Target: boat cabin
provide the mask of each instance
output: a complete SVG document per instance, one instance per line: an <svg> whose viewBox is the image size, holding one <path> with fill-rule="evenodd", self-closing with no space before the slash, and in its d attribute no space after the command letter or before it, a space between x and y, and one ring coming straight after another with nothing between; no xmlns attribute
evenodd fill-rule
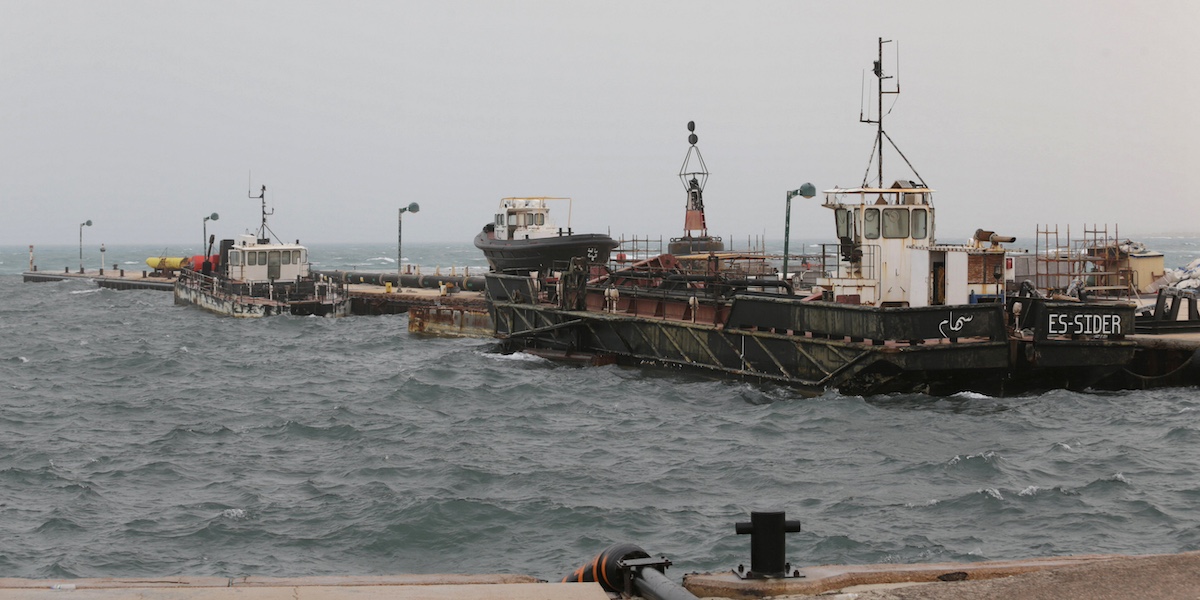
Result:
<svg viewBox="0 0 1200 600"><path fill-rule="evenodd" d="M274 281L289 281L308 277L310 273L306 247L299 244L276 243L260 240L253 234L243 234L236 240L233 247L228 250L228 279L249 283L260 283Z"/></svg>
<svg viewBox="0 0 1200 600"><path fill-rule="evenodd" d="M911 181L899 180L888 188L859 188L826 190L823 206L834 211L837 239L836 268L817 281L817 285L830 290L837 301L881 307L951 305L993 300L1002 297L1005 283L1014 279L1013 261L1005 255L1010 251L1000 244L1014 239L979 230L966 245L943 245L936 242L933 190Z"/></svg>
<svg viewBox="0 0 1200 600"><path fill-rule="evenodd" d="M570 227L570 208L568 208L568 227L566 231L554 225L549 216L548 200L566 200L570 206L571 198L534 197L520 198L502 198L499 209L494 217L493 228L495 239L504 240L514 240L544 238L571 234Z"/></svg>

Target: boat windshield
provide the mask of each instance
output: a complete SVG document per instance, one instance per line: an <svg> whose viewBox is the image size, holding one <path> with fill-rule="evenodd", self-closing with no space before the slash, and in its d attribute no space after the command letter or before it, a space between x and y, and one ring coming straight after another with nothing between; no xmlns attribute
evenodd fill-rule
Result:
<svg viewBox="0 0 1200 600"><path fill-rule="evenodd" d="M850 210L843 208L835 209L835 218L838 238L849 238L853 237L853 217Z"/></svg>

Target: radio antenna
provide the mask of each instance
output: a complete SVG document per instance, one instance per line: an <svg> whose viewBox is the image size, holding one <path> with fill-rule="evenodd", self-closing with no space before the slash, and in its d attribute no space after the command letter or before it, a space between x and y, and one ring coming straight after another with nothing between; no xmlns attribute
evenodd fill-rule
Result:
<svg viewBox="0 0 1200 600"><path fill-rule="evenodd" d="M267 225L267 217L274 214L274 208L269 213L266 207L265 194L266 188L265 184L261 186L259 196L253 196L252 179L248 177L248 197L251 199L259 199L261 202L261 225L257 232L257 239L258 243L270 243L270 237L266 234L274 235Z"/></svg>
<svg viewBox="0 0 1200 600"><path fill-rule="evenodd" d="M860 114L860 122L873 124L877 124L877 133L871 156L876 162L879 188L884 187L883 168L883 143L885 139L896 151L909 167L922 185L926 185L924 180L883 128L883 118L885 114L882 109L884 95L900 95L900 87L898 73L899 69L898 52L898 42L896 46L896 68L897 76L885 75L883 68L883 45L893 41L878 38L878 58L874 61L872 70L876 80L876 111L874 120L869 113L864 117ZM871 169L869 164L863 180L862 187L867 187L869 174ZM895 79L892 89L885 89L885 82L889 79Z"/></svg>

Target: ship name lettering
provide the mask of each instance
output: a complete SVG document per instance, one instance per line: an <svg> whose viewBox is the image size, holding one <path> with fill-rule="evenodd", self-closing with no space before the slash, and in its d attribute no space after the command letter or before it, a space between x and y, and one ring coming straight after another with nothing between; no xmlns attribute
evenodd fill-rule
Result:
<svg viewBox="0 0 1200 600"><path fill-rule="evenodd" d="M1086 314L1048 313L1048 333L1052 335L1118 335L1122 334L1120 314Z"/></svg>

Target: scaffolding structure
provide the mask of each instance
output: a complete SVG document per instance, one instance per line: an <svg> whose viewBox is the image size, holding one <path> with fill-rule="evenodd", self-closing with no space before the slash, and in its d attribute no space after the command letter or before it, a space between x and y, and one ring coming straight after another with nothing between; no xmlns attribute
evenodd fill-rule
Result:
<svg viewBox="0 0 1200 600"><path fill-rule="evenodd" d="M1082 238L1073 240L1069 225L1062 234L1057 225L1039 225L1037 231L1034 272L1034 283L1037 288L1055 294L1074 296L1087 295L1100 298L1127 299L1138 295L1139 284L1136 271L1130 268L1127 252L1122 250L1118 226L1094 225L1084 227Z"/></svg>

